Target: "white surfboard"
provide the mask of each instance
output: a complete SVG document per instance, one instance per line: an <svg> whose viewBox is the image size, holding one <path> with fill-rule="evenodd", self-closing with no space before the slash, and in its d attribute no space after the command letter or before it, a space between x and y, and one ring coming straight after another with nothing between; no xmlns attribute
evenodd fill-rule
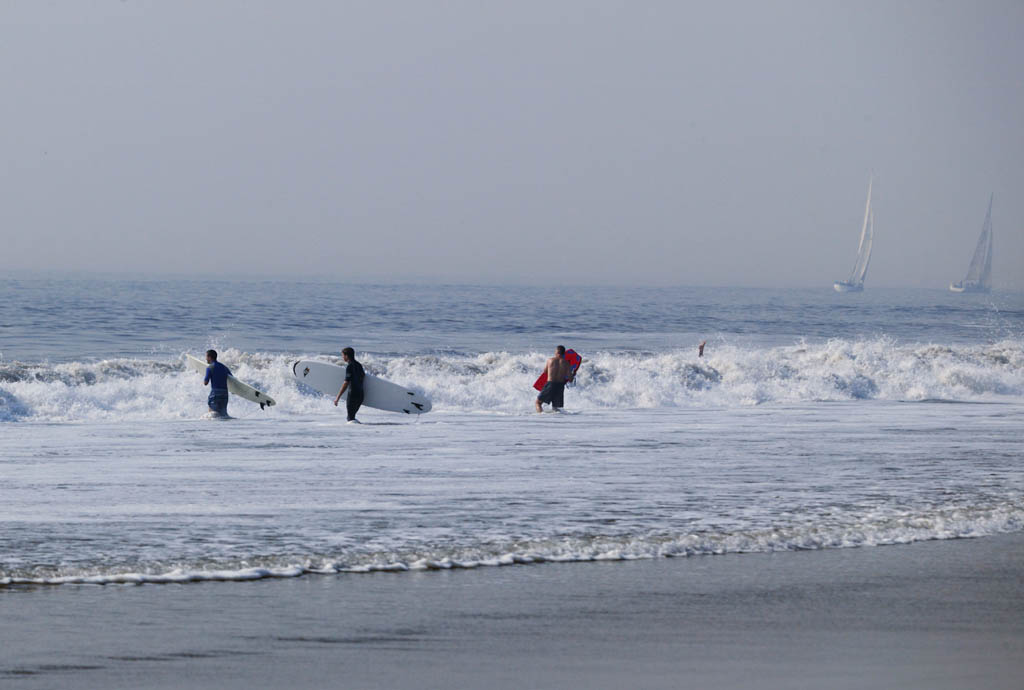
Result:
<svg viewBox="0 0 1024 690"><path fill-rule="evenodd" d="M263 410L266 406L272 406L276 404L273 398L269 397L264 393L230 375L227 380L229 393L258 404L259 404ZM208 364L204 361L185 353L183 358L187 366L197 371L205 374Z"/></svg>
<svg viewBox="0 0 1024 690"><path fill-rule="evenodd" d="M422 414L430 411L432 407L430 400L421 394L367 373L364 379L364 398L363 405L387 411L411 414ZM337 395L344 382L345 374L345 367L323 362L301 360L293 363L293 374L298 381L332 398ZM348 390L343 397L347 398Z"/></svg>

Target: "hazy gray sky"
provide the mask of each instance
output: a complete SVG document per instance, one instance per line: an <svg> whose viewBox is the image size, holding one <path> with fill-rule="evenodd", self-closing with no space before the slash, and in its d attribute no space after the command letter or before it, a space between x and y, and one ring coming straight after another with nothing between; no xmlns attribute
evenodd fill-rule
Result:
<svg viewBox="0 0 1024 690"><path fill-rule="evenodd" d="M876 243L867 285L943 287L965 273L993 191L996 287L1024 289L1024 2L476 2L3 2L0 74L3 85L0 226L0 269L337 275L340 280L438 280L552 283L830 286L853 266L869 174L875 177Z"/></svg>

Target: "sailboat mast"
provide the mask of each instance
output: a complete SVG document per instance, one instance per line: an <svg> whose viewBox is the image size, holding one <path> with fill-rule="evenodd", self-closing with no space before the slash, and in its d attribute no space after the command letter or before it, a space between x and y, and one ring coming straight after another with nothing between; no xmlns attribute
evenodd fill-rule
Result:
<svg viewBox="0 0 1024 690"><path fill-rule="evenodd" d="M985 288L991 288L991 273L993 250L993 233L991 217L992 204L994 197L994 193L990 195L990 202L986 216L985 227L987 234L987 249L985 261L980 280L981 286Z"/></svg>
<svg viewBox="0 0 1024 690"><path fill-rule="evenodd" d="M869 221L869 219L871 212L871 196L873 180L873 176L869 180L869 185L862 228L862 232L860 238L858 253L863 249L864 243Z"/></svg>

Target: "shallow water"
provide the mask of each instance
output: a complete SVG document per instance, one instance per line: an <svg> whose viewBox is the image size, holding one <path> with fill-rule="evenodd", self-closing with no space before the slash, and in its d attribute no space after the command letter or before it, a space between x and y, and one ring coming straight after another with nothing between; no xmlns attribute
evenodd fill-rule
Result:
<svg viewBox="0 0 1024 690"><path fill-rule="evenodd" d="M0 319L5 325L0 383L0 584L88 582L173 582L492 566L517 563L655 558L714 553L830 548L993 534L1024 529L1024 480L1020 449L1024 424L1024 344L1020 295L960 296L924 291L850 295L805 291L478 288L270 283L59 281L6 281ZM363 409L361 426L348 426L328 398L296 384L288 365L303 356L332 360L343 344L354 344L368 370L431 396L435 412L416 418ZM180 351L200 352L212 344L240 379L260 387L279 402L269 410L233 398L230 422L206 420L202 378L181 365ZM552 346L562 341L587 357L563 414L534 415L532 383ZM545 304L559 298L582 305L563 320L552 320ZM706 339L706 356L697 358L696 343Z"/></svg>

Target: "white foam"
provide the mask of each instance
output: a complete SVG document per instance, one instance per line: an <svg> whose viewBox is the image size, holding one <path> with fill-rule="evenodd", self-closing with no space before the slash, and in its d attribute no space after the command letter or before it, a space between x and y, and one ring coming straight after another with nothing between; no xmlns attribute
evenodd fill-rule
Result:
<svg viewBox="0 0 1024 690"><path fill-rule="evenodd" d="M725 344L709 346L704 359L689 350L658 353L588 352L576 385L567 389L567 407L577 409L744 406L764 404L873 399L983 401L1024 399L1024 342L1013 340L975 346L901 345L886 338L858 341L835 340L820 344L801 344L768 348L746 348ZM56 365L0 363L0 421L26 420L56 422L196 419L206 411L206 394L201 375L184 368L179 361L119 359L92 363L76 362ZM431 396L435 410L516 413L531 409L536 391L531 387L547 356L541 353L488 352L476 355L421 355L386 358L368 354L363 361L370 371ZM328 398L297 385L290 371L291 362L306 355L276 355L241 352L228 348L220 355L239 379L251 383L275 398L279 405L261 414L277 416L338 414ZM229 409L234 417L261 413L258 407L236 398Z"/></svg>
<svg viewBox="0 0 1024 690"><path fill-rule="evenodd" d="M297 564L294 557L266 557L267 565L232 568L215 566L171 567L163 571L154 563L144 572L104 572L95 568L79 573L63 570L58 574L41 574L46 569L35 567L33 575L13 572L0 573L0 586L90 584L181 584L215 581L245 581L275 578L292 578L310 574L324 575L447 570L552 563L575 563L634 560L730 554L759 553L904 544L924 541L988 536L1024 530L1024 498L985 509L953 508L921 513L909 513L827 527L806 526L737 531L627 536L564 537L520 544L518 551L494 551L494 547L458 548L453 553L424 555L410 552L404 559L395 560L392 552L359 554L348 559L308 558Z"/></svg>

